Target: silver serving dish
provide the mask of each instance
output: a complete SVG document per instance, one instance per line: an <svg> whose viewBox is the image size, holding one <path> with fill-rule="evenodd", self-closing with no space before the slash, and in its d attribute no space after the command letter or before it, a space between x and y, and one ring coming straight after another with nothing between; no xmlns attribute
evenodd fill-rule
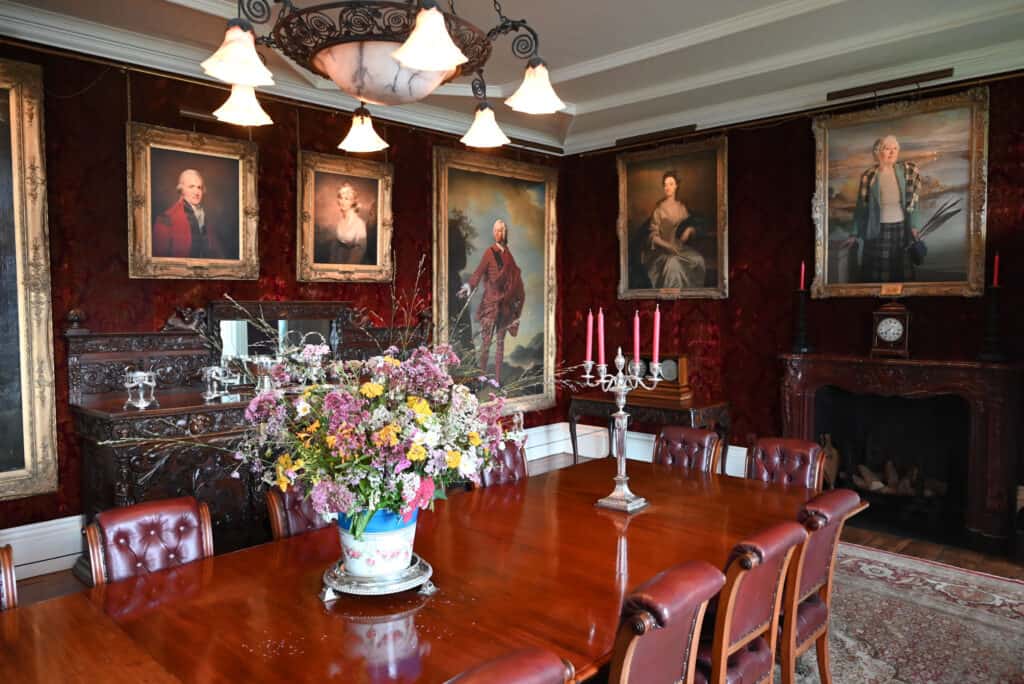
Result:
<svg viewBox="0 0 1024 684"><path fill-rule="evenodd" d="M437 590L429 580L433 573L432 566L414 552L409 566L400 572L387 577L370 577L349 575L345 570L343 561L339 561L330 567L323 575L323 589L320 595L321 601L328 602L339 598L339 594L366 595L383 595L401 592L417 587L421 587L421 593L430 594Z"/></svg>

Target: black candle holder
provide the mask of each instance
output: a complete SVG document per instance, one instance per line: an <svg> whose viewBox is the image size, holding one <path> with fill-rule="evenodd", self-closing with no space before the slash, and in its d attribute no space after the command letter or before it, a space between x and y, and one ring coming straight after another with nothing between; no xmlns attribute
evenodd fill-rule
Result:
<svg viewBox="0 0 1024 684"><path fill-rule="evenodd" d="M980 361L1000 363L1008 360L1002 349L1000 330L1000 318L999 314L1000 308L999 300L1001 287L997 286L990 286L986 291L986 306L982 350L978 357Z"/></svg>
<svg viewBox="0 0 1024 684"><path fill-rule="evenodd" d="M806 308L809 292L807 289L801 289L796 291L792 352L800 354L810 353L814 350L807 340Z"/></svg>

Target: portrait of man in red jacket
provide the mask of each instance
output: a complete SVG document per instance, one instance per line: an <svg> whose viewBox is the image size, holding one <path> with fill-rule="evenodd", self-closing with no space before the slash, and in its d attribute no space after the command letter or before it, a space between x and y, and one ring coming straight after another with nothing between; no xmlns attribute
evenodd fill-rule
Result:
<svg viewBox="0 0 1024 684"><path fill-rule="evenodd" d="M153 220L152 237L152 257L208 259L238 259L237 245L233 250L224 247L231 241L223 241L216 219L204 204L206 189L203 177L196 169L186 169L179 174L177 188L179 199Z"/></svg>
<svg viewBox="0 0 1024 684"><path fill-rule="evenodd" d="M522 274L509 248L508 241L508 229L504 220L499 219L494 222L492 229L494 243L486 250L472 276L458 291L458 298L467 298L482 285L483 293L476 314L481 336L479 355L479 367L486 374L490 346L493 338L495 344L494 378L500 385L506 333L514 337L518 334L525 296Z"/></svg>

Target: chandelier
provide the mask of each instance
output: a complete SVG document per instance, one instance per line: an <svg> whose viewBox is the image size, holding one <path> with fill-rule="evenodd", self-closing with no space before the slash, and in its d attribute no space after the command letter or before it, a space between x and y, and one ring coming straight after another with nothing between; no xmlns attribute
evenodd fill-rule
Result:
<svg viewBox="0 0 1024 684"><path fill-rule="evenodd" d="M205 73L233 86L229 100L213 114L221 121L249 126L273 123L255 98L255 87L273 85L273 76L256 51L256 44L274 48L300 66L335 83L343 91L359 101L350 132L338 147L350 151L376 151L389 146L375 133L366 104L386 106L411 103L423 99L444 83L472 73L471 90L477 102L473 123L461 141L471 147L496 147L510 142L497 124L495 113L487 99L484 69L497 38L513 33L512 54L527 61L523 83L505 102L512 110L532 114L550 114L565 108L551 86L546 64L538 55L538 34L525 20L513 20L504 15L499 0L492 1L499 22L486 33L455 13L455 0L450 0L446 11L434 0L342 0L299 9L291 0L238 0L238 18L229 21L222 46L202 64ZM271 17L271 2L281 7L269 34L257 37L252 24L267 24Z"/></svg>

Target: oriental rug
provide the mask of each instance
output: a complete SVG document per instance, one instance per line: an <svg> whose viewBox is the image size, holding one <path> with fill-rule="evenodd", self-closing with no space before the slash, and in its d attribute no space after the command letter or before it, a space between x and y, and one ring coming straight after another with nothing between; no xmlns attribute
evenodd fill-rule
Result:
<svg viewBox="0 0 1024 684"><path fill-rule="evenodd" d="M1024 684L1024 583L902 555L841 542L836 565L830 643L834 684L998 684ZM814 649L802 655L798 667L798 684L812 684L819 681Z"/></svg>

